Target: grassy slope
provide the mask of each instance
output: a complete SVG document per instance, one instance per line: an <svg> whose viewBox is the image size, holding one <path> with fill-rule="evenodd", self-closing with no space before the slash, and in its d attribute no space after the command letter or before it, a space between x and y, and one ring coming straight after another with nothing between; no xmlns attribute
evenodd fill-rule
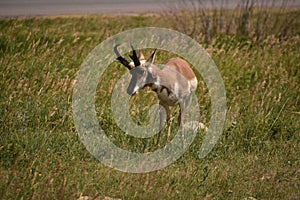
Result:
<svg viewBox="0 0 300 200"><path fill-rule="evenodd" d="M165 26L166 22L158 17L113 17L90 16L79 18L50 18L7 20L0 20L0 84L1 88L0 99L0 155L1 159L0 182L0 194L2 199L75 199L81 195L118 197L124 199L220 199L254 197L260 199L296 199L300 196L299 189L299 175L300 97L299 93L300 83L300 60L299 51L300 43L299 34L282 41L271 36L263 42L258 44L248 39L239 39L233 36L220 36L213 38L206 47L218 66L225 83L228 100L228 113L223 135L214 149L205 159L199 160L196 153L202 140L198 136L190 149L177 162L162 170L145 174L127 174L106 167L94 159L87 151L77 136L72 120L71 109L72 84L80 64L91 50L104 39L123 30L141 26ZM101 113L102 122L108 131L115 130L114 124L110 122L110 112ZM121 144L129 145L131 140L116 132L115 140ZM102 103L110 101L108 95L98 101L97 111L103 111ZM119 76L127 70L117 71L112 69L105 73L109 76ZM203 113L209 113L209 103L202 101ZM205 91L198 88L197 95L208 99ZM115 80L108 78L106 85L112 85ZM148 141L150 147L154 140ZM103 87L108 91L112 88Z"/></svg>

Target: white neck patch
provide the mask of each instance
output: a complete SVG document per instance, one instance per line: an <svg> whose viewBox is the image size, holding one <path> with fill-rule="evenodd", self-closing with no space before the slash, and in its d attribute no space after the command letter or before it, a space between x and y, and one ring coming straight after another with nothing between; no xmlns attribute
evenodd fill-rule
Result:
<svg viewBox="0 0 300 200"><path fill-rule="evenodd" d="M157 78L155 82L153 83L158 87L160 87L160 77L158 75Z"/></svg>

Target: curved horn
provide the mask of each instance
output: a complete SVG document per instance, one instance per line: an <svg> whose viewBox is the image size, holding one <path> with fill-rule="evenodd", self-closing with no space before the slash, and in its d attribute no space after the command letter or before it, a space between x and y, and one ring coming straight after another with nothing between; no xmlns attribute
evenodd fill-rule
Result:
<svg viewBox="0 0 300 200"><path fill-rule="evenodd" d="M116 60L120 62L122 64L127 68L130 70L131 70L130 62L123 57L122 57L117 48L118 48L119 44L117 44L116 46L115 44L114 51L117 56Z"/></svg>
<svg viewBox="0 0 300 200"><path fill-rule="evenodd" d="M129 55L130 57L133 61L135 66L139 66L140 64L140 62L134 47L133 46L131 42L130 44L132 51L132 55Z"/></svg>

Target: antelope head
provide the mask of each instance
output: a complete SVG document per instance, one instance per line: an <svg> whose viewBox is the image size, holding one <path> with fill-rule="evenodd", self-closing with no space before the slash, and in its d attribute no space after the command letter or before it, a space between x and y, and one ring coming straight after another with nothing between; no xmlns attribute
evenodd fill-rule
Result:
<svg viewBox="0 0 300 200"><path fill-rule="evenodd" d="M118 51L117 47L119 46L117 44L114 48L114 51L117 56L116 60L122 64L127 68L130 70L131 78L129 85L127 89L127 93L130 95L133 95L141 89L148 85L147 84L151 83L151 80L149 80L151 73L151 65L153 64L156 52L156 50L152 53L151 57L146 61L143 54L140 51L139 56L138 56L133 46L131 44L132 51L132 55L129 55L133 62L130 62L123 57Z"/></svg>

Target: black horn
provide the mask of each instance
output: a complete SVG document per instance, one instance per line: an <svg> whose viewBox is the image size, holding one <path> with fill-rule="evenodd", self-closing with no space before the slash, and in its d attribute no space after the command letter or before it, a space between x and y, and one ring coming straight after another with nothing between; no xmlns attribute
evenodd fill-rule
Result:
<svg viewBox="0 0 300 200"><path fill-rule="evenodd" d="M114 51L117 56L116 60L120 62L122 64L127 68L130 70L131 70L130 62L123 57L122 57L117 48L118 48L119 45L115 45L114 50Z"/></svg>
<svg viewBox="0 0 300 200"><path fill-rule="evenodd" d="M139 58L137 56L135 49L132 44L130 44L132 51L132 55L129 55L132 60L133 60L135 67L139 66L140 64Z"/></svg>

